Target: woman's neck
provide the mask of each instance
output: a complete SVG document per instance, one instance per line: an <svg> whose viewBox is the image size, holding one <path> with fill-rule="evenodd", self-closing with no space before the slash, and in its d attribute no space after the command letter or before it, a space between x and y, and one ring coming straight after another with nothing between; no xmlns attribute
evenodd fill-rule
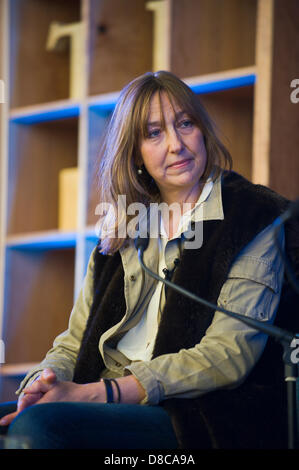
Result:
<svg viewBox="0 0 299 470"><path fill-rule="evenodd" d="M168 211L165 211L164 218L162 214L165 231L169 239L173 238L177 231L180 223L181 218L184 213L192 209L195 205L198 200L203 188L204 183L200 183L188 191L181 191L177 190L172 192L170 191L164 194L165 195L161 194L162 198L162 202L166 203L169 209Z"/></svg>

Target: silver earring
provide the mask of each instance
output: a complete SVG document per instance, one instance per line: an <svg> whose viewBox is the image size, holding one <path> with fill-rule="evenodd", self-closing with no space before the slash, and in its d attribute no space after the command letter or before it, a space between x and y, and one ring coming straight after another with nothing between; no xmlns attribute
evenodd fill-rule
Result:
<svg viewBox="0 0 299 470"><path fill-rule="evenodd" d="M137 173L139 174L137 175L142 175L143 173L143 172L142 168L138 168Z"/></svg>

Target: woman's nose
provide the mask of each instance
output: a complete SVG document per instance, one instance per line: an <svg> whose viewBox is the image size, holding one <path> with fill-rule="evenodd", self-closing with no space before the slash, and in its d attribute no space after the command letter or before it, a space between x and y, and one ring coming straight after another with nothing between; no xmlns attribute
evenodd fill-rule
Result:
<svg viewBox="0 0 299 470"><path fill-rule="evenodd" d="M168 148L170 153L180 153L183 147L183 143L182 139L180 135L176 129L172 129L168 131L168 136L167 134L168 140Z"/></svg>

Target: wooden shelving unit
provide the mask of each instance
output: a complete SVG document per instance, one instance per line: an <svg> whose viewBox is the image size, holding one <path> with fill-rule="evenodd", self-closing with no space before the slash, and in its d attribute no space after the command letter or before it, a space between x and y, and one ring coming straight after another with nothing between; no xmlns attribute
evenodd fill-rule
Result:
<svg viewBox="0 0 299 470"><path fill-rule="evenodd" d="M147 0L0 0L0 78L5 81L7 101L0 105L1 115L1 263L0 267L1 335L5 343L5 364L2 368L2 378L18 376L26 371L26 363L39 362L51 345L56 334L66 328L71 308L81 286L89 255L96 242L94 227L97 220L95 210L98 200L94 179L98 152L102 135L121 88L136 76L153 69L155 13L147 8ZM267 185L290 198L298 197L299 161L298 106L290 101L290 83L298 74L299 52L299 5L297 0L164 0L167 14L162 45L167 44L165 67L180 76L199 94L218 125L220 134L233 155L234 169L253 181ZM70 96L71 44L69 37L61 38L55 50L45 49L52 22L67 24L81 23L84 53L81 62L82 87L80 96ZM78 225L70 232L60 231L58 225L58 177L60 169L77 166L79 173ZM0 400L8 397L0 394Z"/></svg>

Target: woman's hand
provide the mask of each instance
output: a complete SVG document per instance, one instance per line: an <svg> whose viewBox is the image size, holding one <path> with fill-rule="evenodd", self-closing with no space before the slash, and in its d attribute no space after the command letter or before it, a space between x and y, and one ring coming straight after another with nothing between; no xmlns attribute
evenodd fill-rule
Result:
<svg viewBox="0 0 299 470"><path fill-rule="evenodd" d="M43 403L64 401L67 402L82 402L105 403L107 399L106 392L106 388L103 381L85 384L78 384L68 381L56 381L42 396L37 403L39 404ZM126 403L137 404L144 398L145 392L143 388L136 378L132 375L123 377L117 379L121 395L121 403ZM34 382L30 387L30 393L40 393L40 387L38 383ZM113 393L115 398L119 395L115 384L111 382ZM26 392L27 389L23 390Z"/></svg>
<svg viewBox="0 0 299 470"><path fill-rule="evenodd" d="M37 404L40 404L54 402L83 402L106 403L106 398L105 389L103 383L99 382L84 384L79 384L69 381L56 381L56 383L45 393L42 396L38 401ZM35 393L35 382L30 390L31 393Z"/></svg>
<svg viewBox="0 0 299 470"><path fill-rule="evenodd" d="M46 393L50 390L57 381L55 372L51 369L45 369L37 379L30 385L24 389L22 394L19 399L17 405L17 411L13 413L7 415L3 417L0 421L0 425L8 426L17 415L26 408L32 405L37 403L43 396Z"/></svg>
<svg viewBox="0 0 299 470"><path fill-rule="evenodd" d="M58 381L54 371L50 369L45 369L39 378L23 390L23 394L18 401L17 411L6 416L1 419L0 425L9 425L16 416L27 407L32 405L53 402L83 402L106 403L106 389L103 381L99 382L84 384L77 384L73 382L65 381ZM142 386L133 375L117 378L121 393L121 402L135 404L139 403L145 397L145 392ZM114 383L111 383L115 398L118 392Z"/></svg>

